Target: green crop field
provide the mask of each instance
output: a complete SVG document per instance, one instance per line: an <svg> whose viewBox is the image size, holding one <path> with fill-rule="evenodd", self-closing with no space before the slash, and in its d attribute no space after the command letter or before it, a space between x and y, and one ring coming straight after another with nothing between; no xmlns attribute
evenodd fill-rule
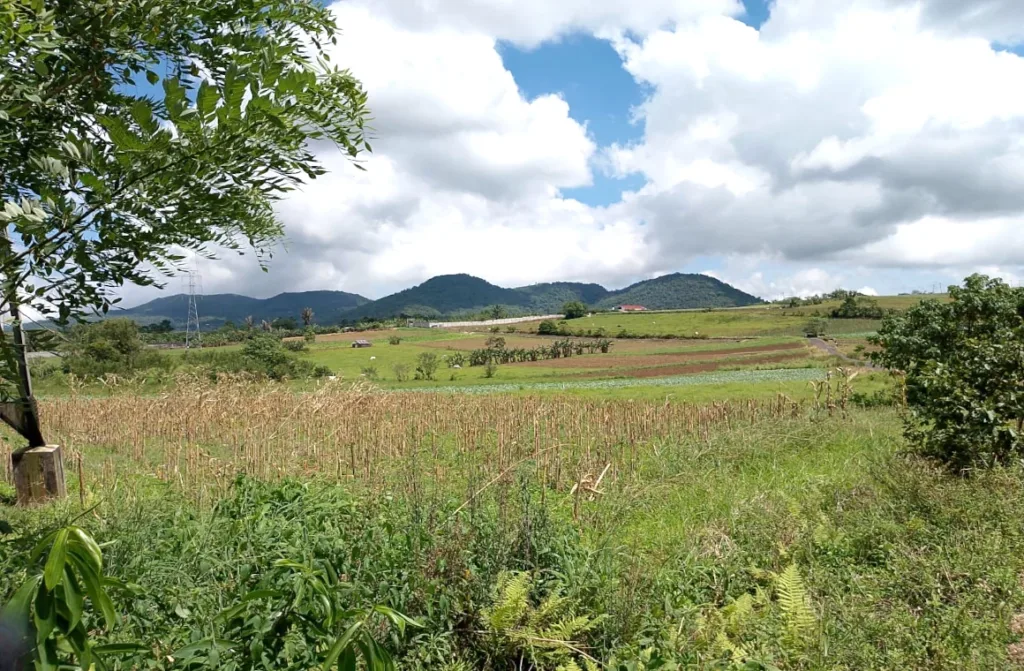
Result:
<svg viewBox="0 0 1024 671"><path fill-rule="evenodd" d="M1024 470L1013 464L961 479L913 455L903 433L891 375L829 356L798 332L807 315L763 308L599 316L571 321L571 328L687 336L688 328L710 337L612 339L609 351L503 364L493 370L469 365L468 356L497 335L508 349L546 351L567 336L432 329L404 329L323 336L291 357L331 369L332 377L278 381L227 375L215 379L195 362L244 356L244 345L169 355L177 366L157 379L109 379L93 384L44 377L39 407L48 439L63 446L69 498L34 508L15 507L9 467L0 474L0 595L4 599L47 565L31 558L31 547L50 530L73 522L97 540L113 620L106 626L92 595L83 596L80 616L113 669L316 669L345 632L362 630L398 668L425 671L723 669L1011 669L1019 658L1024 619ZM838 349L847 357L862 358L876 322L832 319ZM439 361L432 379L413 379L423 355ZM0 459L6 465L15 440L5 434ZM352 348L355 338L371 340L370 348Z"/></svg>

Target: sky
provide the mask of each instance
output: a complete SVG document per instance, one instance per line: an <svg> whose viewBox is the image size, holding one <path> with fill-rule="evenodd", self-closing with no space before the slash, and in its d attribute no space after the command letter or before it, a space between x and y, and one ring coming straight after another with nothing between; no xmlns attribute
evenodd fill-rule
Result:
<svg viewBox="0 0 1024 671"><path fill-rule="evenodd" d="M380 297L441 274L467 272L506 287L555 280L598 282L611 289L670 272L705 272L764 298L818 293L841 287L882 294L943 288L976 271L999 276L1016 285L1024 280L1024 2L1014 0L576 0L345 0L330 6L342 31L331 61L351 69L367 89L375 138L361 173L335 147L317 147L318 158L331 170L278 206L287 237L264 274L252 255L199 262L204 292L269 296L284 291L335 289ZM154 297L153 289L127 288L128 306Z"/></svg>

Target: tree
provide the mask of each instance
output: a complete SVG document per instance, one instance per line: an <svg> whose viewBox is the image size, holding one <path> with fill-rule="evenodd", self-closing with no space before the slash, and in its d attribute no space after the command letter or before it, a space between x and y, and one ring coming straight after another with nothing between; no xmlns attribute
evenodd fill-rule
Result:
<svg viewBox="0 0 1024 671"><path fill-rule="evenodd" d="M118 300L112 292L125 283L151 285L178 269L188 251L211 257L219 248L236 249L249 244L261 260L282 233L272 205L286 192L324 172L311 149L312 142L332 141L354 158L369 148L364 131L366 95L351 74L328 64L321 46L336 39L333 14L313 0L194 1L162 0L83 0L79 2L5 2L0 27L0 157L0 223L13 235L0 241L0 309L9 313L14 325L13 343L0 343L0 378L5 379L4 396L20 398L21 419L4 412L31 444L42 444L23 353L20 319L24 304L63 324L92 312L105 313Z"/></svg>
<svg viewBox="0 0 1024 671"><path fill-rule="evenodd" d="M489 319L494 320L502 319L507 317L508 315L507 311L504 306L500 305L493 305L486 313Z"/></svg>
<svg viewBox="0 0 1024 671"><path fill-rule="evenodd" d="M252 330L254 327L254 317L251 315L247 315L244 319L245 328L248 330Z"/></svg>
<svg viewBox="0 0 1024 671"><path fill-rule="evenodd" d="M548 320L542 320L538 326L538 335L557 335L559 330L555 322Z"/></svg>
<svg viewBox="0 0 1024 671"><path fill-rule="evenodd" d="M312 326L314 318L314 311L309 307L304 307L301 312L301 318L304 326L308 327Z"/></svg>
<svg viewBox="0 0 1024 671"><path fill-rule="evenodd" d="M1022 437L1024 424L1024 362L1024 290L1012 288L1000 280L974 274L966 279L963 287L951 286L949 303L928 299L903 313L887 316L872 342L883 349L871 355L876 362L904 373L908 436L926 454L958 470L1009 461L1024 452Z"/></svg>
<svg viewBox="0 0 1024 671"><path fill-rule="evenodd" d="M562 311L566 319L573 319L585 317L588 311L588 310L586 305L580 301L571 301L564 304Z"/></svg>

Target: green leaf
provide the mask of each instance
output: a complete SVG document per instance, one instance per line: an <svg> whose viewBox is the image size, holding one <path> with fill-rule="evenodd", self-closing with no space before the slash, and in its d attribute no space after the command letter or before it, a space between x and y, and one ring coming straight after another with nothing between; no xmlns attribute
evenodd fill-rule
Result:
<svg viewBox="0 0 1024 671"><path fill-rule="evenodd" d="M19 622L27 625L30 613L30 608L40 584L42 580L42 574L37 574L27 578L20 588L14 594L4 607L3 612L13 618L15 622Z"/></svg>
<svg viewBox="0 0 1024 671"><path fill-rule="evenodd" d="M100 655L117 654L124 654L141 652L145 652L149 650L147 647L138 643L112 643L92 647L92 651L96 654Z"/></svg>
<svg viewBox="0 0 1024 671"><path fill-rule="evenodd" d="M147 70L146 75L147 80L151 85L155 85L159 80L159 75L153 71Z"/></svg>
<svg viewBox="0 0 1024 671"><path fill-rule="evenodd" d="M47 559L44 571L44 583L48 591L53 591L60 584L63 579L66 561L69 529L65 528L59 530L56 535Z"/></svg>
<svg viewBox="0 0 1024 671"><path fill-rule="evenodd" d="M205 79L200 86L197 97L197 107L200 113L204 117L209 117L214 110L219 99L219 96L216 88L209 84Z"/></svg>
<svg viewBox="0 0 1024 671"><path fill-rule="evenodd" d="M63 585L64 591L64 602L67 607L70 617L68 624L68 628L73 629L81 620L84 604L84 597L82 591L75 578L70 566L65 565Z"/></svg>
<svg viewBox="0 0 1024 671"><path fill-rule="evenodd" d="M346 632L339 638L335 642L329 650L322 667L326 671L330 670L343 652L347 650L351 651L350 647L355 636L363 625L365 621L359 620L350 626Z"/></svg>
<svg viewBox="0 0 1024 671"><path fill-rule="evenodd" d="M190 657L202 652L207 652L217 648L227 650L237 646L235 642L225 639L207 638L184 646L174 651L171 655L173 658L178 659Z"/></svg>
<svg viewBox="0 0 1024 671"><path fill-rule="evenodd" d="M102 552L93 537L79 527L69 527L70 533L69 552L76 555L89 562L97 574L102 573Z"/></svg>
<svg viewBox="0 0 1024 671"><path fill-rule="evenodd" d="M36 631L37 642L41 643L47 639L56 626L57 611L55 600L53 593L42 590L38 590L36 594L34 614L34 620Z"/></svg>

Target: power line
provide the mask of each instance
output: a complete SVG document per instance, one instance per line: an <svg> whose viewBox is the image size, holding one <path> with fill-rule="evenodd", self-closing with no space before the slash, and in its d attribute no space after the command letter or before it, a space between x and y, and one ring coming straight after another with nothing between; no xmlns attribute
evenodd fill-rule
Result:
<svg viewBox="0 0 1024 671"><path fill-rule="evenodd" d="M197 270L188 270L188 311L186 323L185 344L186 350L194 346L201 348L201 338L200 325L198 311L198 299L201 292L201 277Z"/></svg>

